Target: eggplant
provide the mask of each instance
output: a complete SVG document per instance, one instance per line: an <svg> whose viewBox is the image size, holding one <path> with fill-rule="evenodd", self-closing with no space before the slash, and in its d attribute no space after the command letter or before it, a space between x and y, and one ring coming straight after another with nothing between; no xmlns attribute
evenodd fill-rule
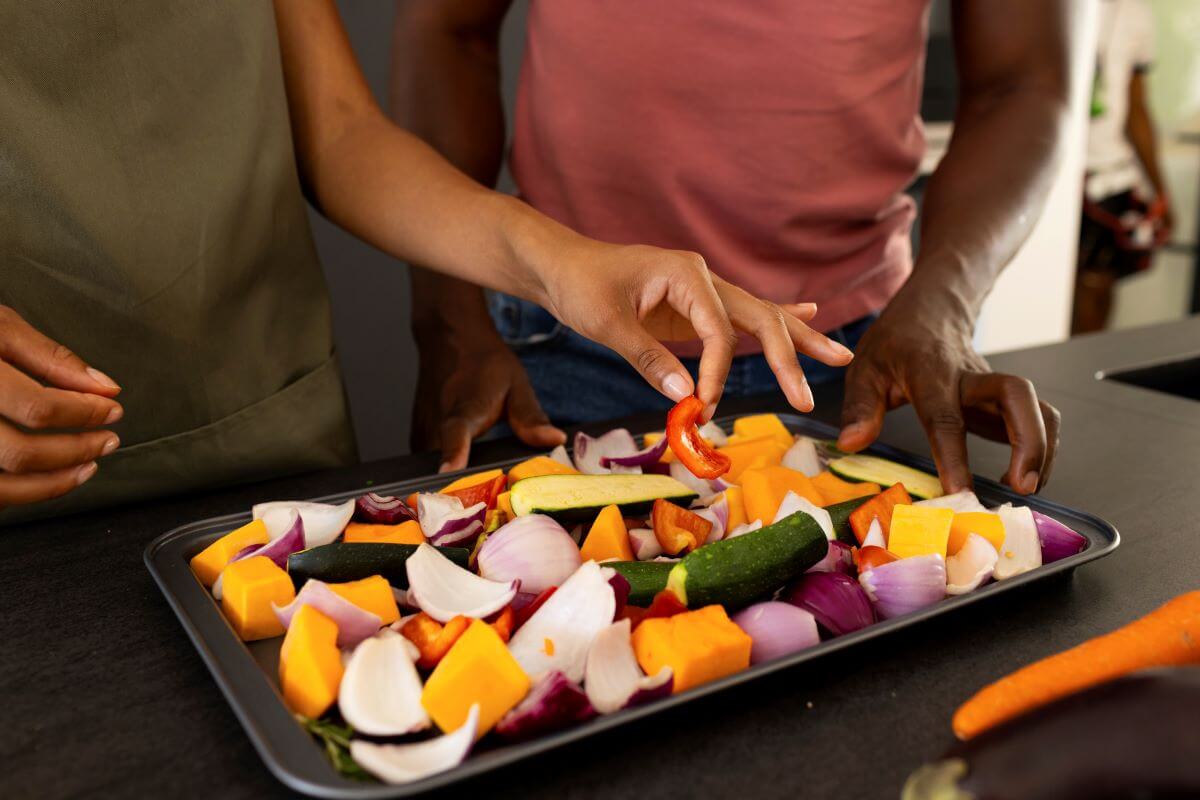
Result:
<svg viewBox="0 0 1200 800"><path fill-rule="evenodd" d="M1023 715L952 748L940 761L920 767L907 779L901 800L1097 800L1101 798L1200 798L1200 666L1138 672L1078 693Z"/></svg>

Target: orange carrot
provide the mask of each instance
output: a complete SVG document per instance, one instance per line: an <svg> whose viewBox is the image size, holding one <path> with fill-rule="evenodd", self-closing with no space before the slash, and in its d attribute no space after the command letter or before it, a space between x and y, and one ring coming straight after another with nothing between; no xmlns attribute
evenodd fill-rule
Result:
<svg viewBox="0 0 1200 800"><path fill-rule="evenodd" d="M1112 632L1089 640L1073 648L1033 663L982 689L958 709L952 719L955 735L965 740L1007 720L1065 696L1139 670L1157 667L1200 663L1200 591L1194 591L1175 598L1152 612Z"/></svg>

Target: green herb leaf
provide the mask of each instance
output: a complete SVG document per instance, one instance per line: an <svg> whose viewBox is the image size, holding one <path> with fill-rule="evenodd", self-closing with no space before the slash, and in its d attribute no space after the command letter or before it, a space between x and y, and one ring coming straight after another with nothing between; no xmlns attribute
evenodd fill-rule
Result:
<svg viewBox="0 0 1200 800"><path fill-rule="evenodd" d="M296 714L296 718L307 731L321 742L332 765L338 773L349 779L363 781L374 781L373 777L359 766L350 755L349 746L354 731L349 725L340 725L328 719L316 720Z"/></svg>

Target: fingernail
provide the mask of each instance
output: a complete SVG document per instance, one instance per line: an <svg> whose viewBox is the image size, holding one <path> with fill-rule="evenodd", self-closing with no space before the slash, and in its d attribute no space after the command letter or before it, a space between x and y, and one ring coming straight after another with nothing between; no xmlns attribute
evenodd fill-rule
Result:
<svg viewBox="0 0 1200 800"><path fill-rule="evenodd" d="M801 404L804 407L803 410L811 410L815 405L813 393L809 384L807 381L803 381L800 388Z"/></svg>
<svg viewBox="0 0 1200 800"><path fill-rule="evenodd" d="M1032 493L1036 491L1040 477L1038 471L1029 471L1024 476L1022 480L1022 490L1028 493Z"/></svg>
<svg viewBox="0 0 1200 800"><path fill-rule="evenodd" d="M662 385L664 391L669 397L677 402L681 400L689 395L688 382L680 375L676 373L672 373L665 378Z"/></svg>
<svg viewBox="0 0 1200 800"><path fill-rule="evenodd" d="M82 466L77 470L76 477L76 485L81 485L91 479L97 471L98 467L96 462L91 462Z"/></svg>
<svg viewBox="0 0 1200 800"><path fill-rule="evenodd" d="M107 455L116 450L119 445L119 438L115 436L111 436L104 444L102 450L102 455Z"/></svg>
<svg viewBox="0 0 1200 800"><path fill-rule="evenodd" d="M110 389L119 389L120 387L114 380L102 372L89 366L86 370L87 374L96 382Z"/></svg>
<svg viewBox="0 0 1200 800"><path fill-rule="evenodd" d="M123 418L123 408L118 405L111 409L105 419L104 424L112 424Z"/></svg>
<svg viewBox="0 0 1200 800"><path fill-rule="evenodd" d="M844 346L836 341L830 340L831 347L838 355L853 357L853 351Z"/></svg>

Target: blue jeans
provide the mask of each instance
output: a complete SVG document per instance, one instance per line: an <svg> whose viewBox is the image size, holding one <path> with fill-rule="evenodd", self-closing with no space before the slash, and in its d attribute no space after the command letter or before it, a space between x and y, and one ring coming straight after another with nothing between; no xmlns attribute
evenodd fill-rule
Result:
<svg viewBox="0 0 1200 800"><path fill-rule="evenodd" d="M543 408L556 425L571 425L618 418L645 411L667 411L673 403L644 380L640 374L615 352L580 335L560 323L537 304L494 292L489 299L490 310L500 335L518 356L525 368ZM778 391L777 381L762 353L735 357L725 387L724 396L737 397ZM818 384L838 380L844 369L830 367L802 355L799 360L811 384ZM853 349L874 319L871 315L829 333L830 337ZM699 358L681 358L685 367L695 379Z"/></svg>

